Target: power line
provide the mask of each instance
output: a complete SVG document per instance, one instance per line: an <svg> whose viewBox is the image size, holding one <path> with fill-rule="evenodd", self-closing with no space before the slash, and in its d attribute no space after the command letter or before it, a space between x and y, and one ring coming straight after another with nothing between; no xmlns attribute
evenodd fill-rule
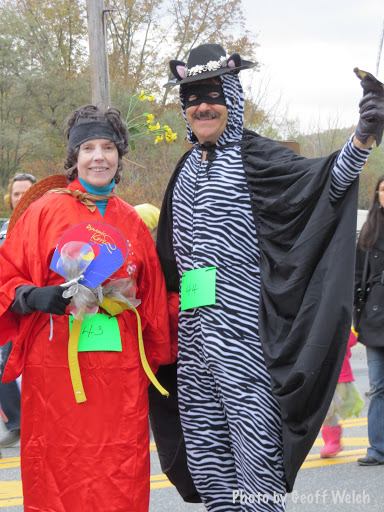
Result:
<svg viewBox="0 0 384 512"><path fill-rule="evenodd" d="M380 63L382 50L383 49L384 35L384 20L381 33L381 36L379 44L377 60L376 67L376 76L378 76Z"/></svg>

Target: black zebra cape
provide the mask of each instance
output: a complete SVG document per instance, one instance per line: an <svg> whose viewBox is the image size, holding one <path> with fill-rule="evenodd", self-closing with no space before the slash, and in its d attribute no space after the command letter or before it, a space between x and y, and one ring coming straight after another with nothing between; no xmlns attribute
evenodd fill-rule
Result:
<svg viewBox="0 0 384 512"><path fill-rule="evenodd" d="M339 377L351 326L356 229L358 179L354 182L341 200L332 205L329 199L331 173L338 151L325 158L308 159L294 153L291 149L245 129L241 149L260 249L261 293L259 315L259 332L267 368L270 374L273 392L280 405L282 421L283 455L287 492L291 492L299 469L317 436L328 409ZM161 383L174 393L168 401L150 389L151 422L163 470L186 501L195 502L199 499L185 464L185 449L177 413L176 377L175 366L160 368L158 376ZM179 277L172 247L172 192L188 152L177 164L166 191L159 220L157 249L169 291L179 291Z"/></svg>

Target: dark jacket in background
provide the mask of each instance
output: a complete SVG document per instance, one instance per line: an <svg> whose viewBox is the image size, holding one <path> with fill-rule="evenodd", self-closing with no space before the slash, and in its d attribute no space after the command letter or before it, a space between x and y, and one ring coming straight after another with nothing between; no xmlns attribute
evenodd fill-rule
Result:
<svg viewBox="0 0 384 512"><path fill-rule="evenodd" d="M384 233L381 233L374 247L368 256L367 293L366 302L361 314L358 331L358 341L367 346L372 347L384 347ZM361 286L364 264L366 253L357 244L356 255L355 291Z"/></svg>
<svg viewBox="0 0 384 512"><path fill-rule="evenodd" d="M1 226L0 233L0 246L3 244L6 238L7 230L8 229L9 221L7 221Z"/></svg>

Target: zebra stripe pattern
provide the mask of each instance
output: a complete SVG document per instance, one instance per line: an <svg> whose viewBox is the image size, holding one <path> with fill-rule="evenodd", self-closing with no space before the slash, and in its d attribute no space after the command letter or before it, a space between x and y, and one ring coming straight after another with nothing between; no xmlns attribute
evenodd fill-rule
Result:
<svg viewBox="0 0 384 512"><path fill-rule="evenodd" d="M223 151L206 174L206 163L199 165L200 151L193 152L180 175L173 197L174 223L174 248L180 272L210 266L216 266L216 305L181 312L179 320L179 405L187 448L189 465L196 486L208 510L213 511L268 510L281 511L285 508L273 504L274 493L284 494L281 442L281 425L279 408L271 392L269 375L265 367L258 331L258 305L260 290L259 251L246 183L238 146ZM241 491L252 500L258 493L271 497L267 504L233 502L234 492Z"/></svg>
<svg viewBox="0 0 384 512"><path fill-rule="evenodd" d="M332 181L330 189L330 197L331 201L336 201L341 198L346 190L356 178L363 168L372 149L360 149L354 146L353 141L354 134L352 135L341 151L332 171Z"/></svg>
<svg viewBox="0 0 384 512"><path fill-rule="evenodd" d="M187 159L177 181L173 196L173 246L180 275L192 269L216 266L216 301L214 305L181 311L179 318L179 352L178 371L179 405L191 474L207 510L212 512L285 511L285 485L282 458L281 423L279 406L271 391L270 378L265 364L258 332L258 316L260 289L259 248L239 146L216 149L216 158L207 173L207 161L201 163L201 151L195 149ZM244 97L237 75L221 75L221 79L228 109L228 125L216 145L242 140ZM188 140L194 144L196 138L187 122ZM184 115L183 94L181 90L181 101ZM342 187L338 180L336 188Z"/></svg>

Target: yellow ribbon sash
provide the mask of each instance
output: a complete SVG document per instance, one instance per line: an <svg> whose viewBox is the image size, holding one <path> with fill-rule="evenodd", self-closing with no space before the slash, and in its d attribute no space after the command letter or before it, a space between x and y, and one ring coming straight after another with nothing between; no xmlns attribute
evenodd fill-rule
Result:
<svg viewBox="0 0 384 512"><path fill-rule="evenodd" d="M146 374L155 387L159 390L161 394L168 397L169 394L160 384L153 373L146 358L144 344L142 336L141 321L140 316L136 308L131 307L124 303L107 297L104 297L100 306L112 316L119 314L125 310L130 310L134 312L137 318L139 350L141 363ZM82 383L81 374L78 359L78 347L82 321L75 319L74 318L68 344L68 358L71 380L75 395L76 402L81 403L87 400Z"/></svg>
<svg viewBox="0 0 384 512"><path fill-rule="evenodd" d="M82 382L80 369L78 359L78 346L81 329L82 321L78 320L74 318L70 334L68 346L68 358L70 374L73 388L75 395L76 402L79 403L85 402L87 400L85 394Z"/></svg>

